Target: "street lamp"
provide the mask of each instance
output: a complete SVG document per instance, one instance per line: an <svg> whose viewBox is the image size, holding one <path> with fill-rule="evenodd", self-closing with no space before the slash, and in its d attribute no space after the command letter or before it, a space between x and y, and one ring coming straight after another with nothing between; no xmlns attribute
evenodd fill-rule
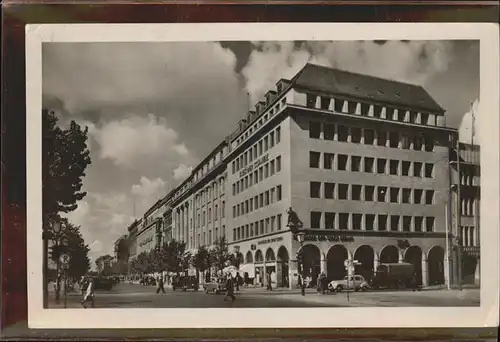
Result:
<svg viewBox="0 0 500 342"><path fill-rule="evenodd" d="M304 275L303 254L303 249L302 251L304 241L305 239L305 233L303 232L298 232L296 235L297 240L300 244L300 248L297 252L297 258L299 274L300 278L301 290L301 295L305 297L305 286Z"/></svg>
<svg viewBox="0 0 500 342"><path fill-rule="evenodd" d="M59 253L59 235L61 232L61 224L59 221L55 221L52 225L52 231L53 233L52 238L55 244L55 248ZM57 258L56 263L56 283L55 296L55 300L57 304L60 302L60 267L59 258Z"/></svg>

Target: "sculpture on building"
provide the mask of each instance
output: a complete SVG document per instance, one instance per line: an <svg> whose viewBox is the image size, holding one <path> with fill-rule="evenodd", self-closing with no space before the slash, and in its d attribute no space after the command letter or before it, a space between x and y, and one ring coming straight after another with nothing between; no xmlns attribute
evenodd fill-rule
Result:
<svg viewBox="0 0 500 342"><path fill-rule="evenodd" d="M299 230L303 228L303 223L299 218L296 212L290 207L287 211L288 216L287 227L289 227L292 232L294 238L296 241L296 234L297 234Z"/></svg>

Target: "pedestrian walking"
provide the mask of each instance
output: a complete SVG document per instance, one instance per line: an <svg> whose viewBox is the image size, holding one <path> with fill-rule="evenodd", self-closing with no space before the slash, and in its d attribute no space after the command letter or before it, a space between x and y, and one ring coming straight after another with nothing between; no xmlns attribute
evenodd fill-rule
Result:
<svg viewBox="0 0 500 342"><path fill-rule="evenodd" d="M91 307L94 308L95 306L95 281L92 277L92 279L90 279L87 286L86 293L82 301L81 302L82 306L86 309L86 303L89 302L91 303Z"/></svg>
<svg viewBox="0 0 500 342"><path fill-rule="evenodd" d="M236 299L234 295L234 286L233 282L232 277L229 273L227 276L226 283L226 297L225 295L224 300L225 302L227 298L231 298L232 302L233 301Z"/></svg>
<svg viewBox="0 0 500 342"><path fill-rule="evenodd" d="M266 275L267 290L270 291L272 291L272 281L271 274L269 271Z"/></svg>
<svg viewBox="0 0 500 342"><path fill-rule="evenodd" d="M235 280L236 284L236 291L239 291L240 281L241 278L238 271L236 274Z"/></svg>
<svg viewBox="0 0 500 342"><path fill-rule="evenodd" d="M158 279L157 284L157 288L156 293L157 295L160 291L164 294L165 294L164 283L163 278L160 276Z"/></svg>

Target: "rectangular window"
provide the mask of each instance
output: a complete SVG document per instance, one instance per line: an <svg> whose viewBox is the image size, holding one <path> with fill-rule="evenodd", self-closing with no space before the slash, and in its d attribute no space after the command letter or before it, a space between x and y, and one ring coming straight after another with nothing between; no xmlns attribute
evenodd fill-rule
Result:
<svg viewBox="0 0 500 342"><path fill-rule="evenodd" d="M373 173L374 158L369 157L365 157L364 170L364 172Z"/></svg>
<svg viewBox="0 0 500 342"><path fill-rule="evenodd" d="M276 171L277 173L281 171L281 156L278 156L276 159Z"/></svg>
<svg viewBox="0 0 500 342"><path fill-rule="evenodd" d="M361 157L359 156L351 156L351 171L358 172L360 171L361 165Z"/></svg>
<svg viewBox="0 0 500 342"><path fill-rule="evenodd" d="M339 184L338 187L338 199L343 200L347 200L348 198L348 191L349 185L347 184Z"/></svg>
<svg viewBox="0 0 500 342"><path fill-rule="evenodd" d="M416 217L414 218L414 222L415 228L414 226L415 232L422 232L423 228L423 217Z"/></svg>
<svg viewBox="0 0 500 342"><path fill-rule="evenodd" d="M352 214L352 229L355 230L361 230L362 228L362 214Z"/></svg>
<svg viewBox="0 0 500 342"><path fill-rule="evenodd" d="M402 203L410 203L411 197L411 189L407 188L404 188L402 194Z"/></svg>
<svg viewBox="0 0 500 342"><path fill-rule="evenodd" d="M265 164L267 165L264 165L264 178L268 178L269 176L269 164Z"/></svg>
<svg viewBox="0 0 500 342"><path fill-rule="evenodd" d="M380 202L386 202L386 198L387 188L388 187L378 186L377 195L377 201Z"/></svg>
<svg viewBox="0 0 500 342"><path fill-rule="evenodd" d="M306 106L310 108L315 108L315 107L317 96L312 94L307 94L306 96L306 100L307 102Z"/></svg>
<svg viewBox="0 0 500 342"><path fill-rule="evenodd" d="M321 99L321 109L328 110L329 108L329 107L331 100L330 98L322 96Z"/></svg>
<svg viewBox="0 0 500 342"><path fill-rule="evenodd" d="M218 220L218 205L215 205L214 216L214 220Z"/></svg>
<svg viewBox="0 0 500 342"><path fill-rule="evenodd" d="M415 136L413 139L413 149L419 151L423 150L422 149L423 145L422 137L420 136Z"/></svg>
<svg viewBox="0 0 500 342"><path fill-rule="evenodd" d="M337 169L340 170L345 171L347 168L347 164L348 156L346 155L339 154L337 157Z"/></svg>
<svg viewBox="0 0 500 342"><path fill-rule="evenodd" d="M404 134L402 134L401 139L401 145L402 149L409 149L410 147L410 137L408 135Z"/></svg>
<svg viewBox="0 0 500 342"><path fill-rule="evenodd" d="M339 230L348 230L349 222L349 214L347 213L340 213L339 216Z"/></svg>
<svg viewBox="0 0 500 342"><path fill-rule="evenodd" d="M434 190L426 190L425 195L425 204L426 204L430 205L434 203Z"/></svg>
<svg viewBox="0 0 500 342"><path fill-rule="evenodd" d="M253 210L253 199L249 199L251 200L248 200L248 204L249 212L252 212Z"/></svg>
<svg viewBox="0 0 500 342"><path fill-rule="evenodd" d="M324 153L324 165L323 163L324 169L333 169L334 167L334 154L330 153Z"/></svg>
<svg viewBox="0 0 500 342"><path fill-rule="evenodd" d="M274 138L275 136L274 131L271 131L269 135L269 140L270 148L272 148L275 144L275 138Z"/></svg>
<svg viewBox="0 0 500 342"><path fill-rule="evenodd" d="M321 135L321 123L312 121L309 124L309 134L310 138L317 139L319 139Z"/></svg>
<svg viewBox="0 0 500 342"><path fill-rule="evenodd" d="M259 195L259 206L261 209L264 205L264 194L262 193L260 194Z"/></svg>
<svg viewBox="0 0 500 342"><path fill-rule="evenodd" d="M377 173L380 174L385 174L385 169L387 161L386 159L378 158L377 161Z"/></svg>
<svg viewBox="0 0 500 342"><path fill-rule="evenodd" d="M233 217L237 217L236 206L233 206Z"/></svg>
<svg viewBox="0 0 500 342"><path fill-rule="evenodd" d="M232 163L232 173L234 174L236 171L236 165L234 160Z"/></svg>
<svg viewBox="0 0 500 342"><path fill-rule="evenodd" d="M325 123L324 124L324 140L334 140L335 130L335 124Z"/></svg>
<svg viewBox="0 0 500 342"><path fill-rule="evenodd" d="M321 217L322 213L320 212L312 211L310 215L311 223L311 228L314 229L319 229L320 227Z"/></svg>
<svg viewBox="0 0 500 342"><path fill-rule="evenodd" d="M265 220L265 230L266 234L270 232L270 220L271 219L267 218Z"/></svg>
<svg viewBox="0 0 500 342"><path fill-rule="evenodd" d="M236 184L232 184L232 191L234 197L236 194Z"/></svg>
<svg viewBox="0 0 500 342"><path fill-rule="evenodd" d="M254 199L254 204L255 210L259 209L260 207L259 208L259 203L258 196L255 196Z"/></svg>
<svg viewBox="0 0 500 342"><path fill-rule="evenodd" d="M424 139L425 151L430 152L432 152L434 149L434 140L432 136L425 136Z"/></svg>
<svg viewBox="0 0 500 342"><path fill-rule="evenodd" d="M374 141L374 131L370 129L365 129L364 132L364 143L369 145L373 145Z"/></svg>
<svg viewBox="0 0 500 342"><path fill-rule="evenodd" d="M259 183L261 180L262 182L264 178L263 175L264 175L263 171L263 167L260 167L258 171L259 171Z"/></svg>
<svg viewBox="0 0 500 342"><path fill-rule="evenodd" d="M354 200L360 201L361 199L361 194L362 186L360 185L352 185L351 188L351 199Z"/></svg>
<svg viewBox="0 0 500 342"><path fill-rule="evenodd" d="M313 198L320 198L321 184L321 182L310 182L310 197Z"/></svg>
<svg viewBox="0 0 500 342"><path fill-rule="evenodd" d="M269 190L265 192L265 204L266 206L270 204L270 194Z"/></svg>
<svg viewBox="0 0 500 342"><path fill-rule="evenodd" d="M414 170L413 175L416 177L421 177L422 175L422 168L423 164L420 162L414 162L413 167Z"/></svg>
<svg viewBox="0 0 500 342"><path fill-rule="evenodd" d="M276 217L274 216L271 217L271 221L270 228L271 232L274 232L276 228L275 227L276 221Z"/></svg>
<svg viewBox="0 0 500 342"><path fill-rule="evenodd" d="M389 135L389 146L392 148L398 148L399 142L399 136L398 132L390 132Z"/></svg>
<svg viewBox="0 0 500 342"><path fill-rule="evenodd" d="M281 230L282 226L282 214L278 214L277 217L277 230Z"/></svg>
<svg viewBox="0 0 500 342"><path fill-rule="evenodd" d="M387 222L388 216L386 215L378 215L378 230L381 231L386 231L387 229Z"/></svg>
<svg viewBox="0 0 500 342"><path fill-rule="evenodd" d="M382 131L377 131L377 145L380 146L386 146L387 140L387 133Z"/></svg>
<svg viewBox="0 0 500 342"><path fill-rule="evenodd" d="M280 185L278 186L277 187L277 201L281 201L282 197L282 186Z"/></svg>
<svg viewBox="0 0 500 342"><path fill-rule="evenodd" d="M412 216L403 216L403 231L407 231L405 232L411 231Z"/></svg>
<svg viewBox="0 0 500 342"><path fill-rule="evenodd" d="M325 229L335 229L335 213L327 212L325 214Z"/></svg>
<svg viewBox="0 0 500 342"><path fill-rule="evenodd" d="M395 188L391 187L390 190L390 202L393 203L398 203L399 197L399 188Z"/></svg>
<svg viewBox="0 0 500 342"><path fill-rule="evenodd" d="M221 211L221 216L222 218L225 217L225 201L222 202Z"/></svg>
<svg viewBox="0 0 500 342"><path fill-rule="evenodd" d="M357 127L351 127L351 142L356 143L360 143L361 141L362 132L361 128Z"/></svg>
<svg viewBox="0 0 500 342"><path fill-rule="evenodd" d="M272 188L270 192L270 197L271 195L270 202L273 203L275 202L275 188Z"/></svg>
<svg viewBox="0 0 500 342"><path fill-rule="evenodd" d="M409 176L410 169L411 165L411 162L407 161L403 161L402 164L402 175L405 176Z"/></svg>
<svg viewBox="0 0 500 342"><path fill-rule="evenodd" d="M261 220L260 223L260 234L263 235L264 233L264 220Z"/></svg>
<svg viewBox="0 0 500 342"><path fill-rule="evenodd" d="M329 199L334 199L335 197L334 193L335 189L335 183L333 183L325 182L324 187L324 198Z"/></svg>
<svg viewBox="0 0 500 342"><path fill-rule="evenodd" d="M389 171L390 175L398 175L399 163L399 161L397 160L390 160L390 162Z"/></svg>
<svg viewBox="0 0 500 342"><path fill-rule="evenodd" d="M434 217L426 217L426 231L429 232L433 232L434 230Z"/></svg>
<svg viewBox="0 0 500 342"><path fill-rule="evenodd" d="M237 240L236 233L236 229L233 229L233 241L236 241Z"/></svg>
<svg viewBox="0 0 500 342"><path fill-rule="evenodd" d="M259 182L258 175L258 170L255 170L254 173L254 184L257 184Z"/></svg>
<svg viewBox="0 0 500 342"><path fill-rule="evenodd" d="M365 217L365 230L369 231L373 231L374 229L374 227L375 215L371 214L366 214Z"/></svg>
<svg viewBox="0 0 500 342"><path fill-rule="evenodd" d="M271 160L270 165L270 174L271 176L275 174L275 160Z"/></svg>
<svg viewBox="0 0 500 342"><path fill-rule="evenodd" d="M433 176L433 172L434 164L430 163L425 163L425 177L428 178L432 178Z"/></svg>
<svg viewBox="0 0 500 342"><path fill-rule="evenodd" d="M281 128L279 127L277 127L275 131L276 133L276 144L280 143L281 137Z"/></svg>
<svg viewBox="0 0 500 342"><path fill-rule="evenodd" d="M367 186L369 185L365 186L365 201L374 201L374 186Z"/></svg>
<svg viewBox="0 0 500 342"><path fill-rule="evenodd" d="M418 189L414 189L413 194L414 195L413 202L415 204L421 204L422 200L422 196L423 190Z"/></svg>
<svg viewBox="0 0 500 342"><path fill-rule="evenodd" d="M262 140L258 142L258 152L259 156L263 154L263 144Z"/></svg>
<svg viewBox="0 0 500 342"><path fill-rule="evenodd" d="M390 226L391 224L390 230L393 231L399 231L399 225L400 217L398 216L392 215L391 217L391 221Z"/></svg>
<svg viewBox="0 0 500 342"><path fill-rule="evenodd" d="M311 168L319 168L320 164L320 161L321 153L319 152L310 151L309 153L310 165Z"/></svg>
<svg viewBox="0 0 500 342"><path fill-rule="evenodd" d="M348 127L342 125L338 125L337 127L338 131L338 141L345 142L347 142L349 133Z"/></svg>
<svg viewBox="0 0 500 342"><path fill-rule="evenodd" d="M429 114L427 113L421 113L420 116L421 118L420 123L424 125L427 125L428 123Z"/></svg>

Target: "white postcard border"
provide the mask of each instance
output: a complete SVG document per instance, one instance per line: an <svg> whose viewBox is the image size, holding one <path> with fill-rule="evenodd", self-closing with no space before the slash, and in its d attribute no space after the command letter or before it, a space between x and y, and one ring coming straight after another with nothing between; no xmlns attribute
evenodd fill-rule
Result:
<svg viewBox="0 0 500 342"><path fill-rule="evenodd" d="M245 328L384 327L489 327L498 325L499 251L500 230L499 219L499 129L500 125L499 96L499 55L498 26L493 24L457 23L450 24L434 23L407 23L387 24L383 23L329 24L313 23L241 24L35 24L26 26L27 156L27 224L28 278L28 322L30 328ZM42 276L42 238L41 221L42 213L41 148L42 68L42 42L105 42L216 41L344 40L453 40L480 39L480 95L484 118L479 121L479 129L484 142L481 147L481 275L481 307L423 308L419 307L321 308L275 308L255 309L251 308L183 309L43 309Z"/></svg>

